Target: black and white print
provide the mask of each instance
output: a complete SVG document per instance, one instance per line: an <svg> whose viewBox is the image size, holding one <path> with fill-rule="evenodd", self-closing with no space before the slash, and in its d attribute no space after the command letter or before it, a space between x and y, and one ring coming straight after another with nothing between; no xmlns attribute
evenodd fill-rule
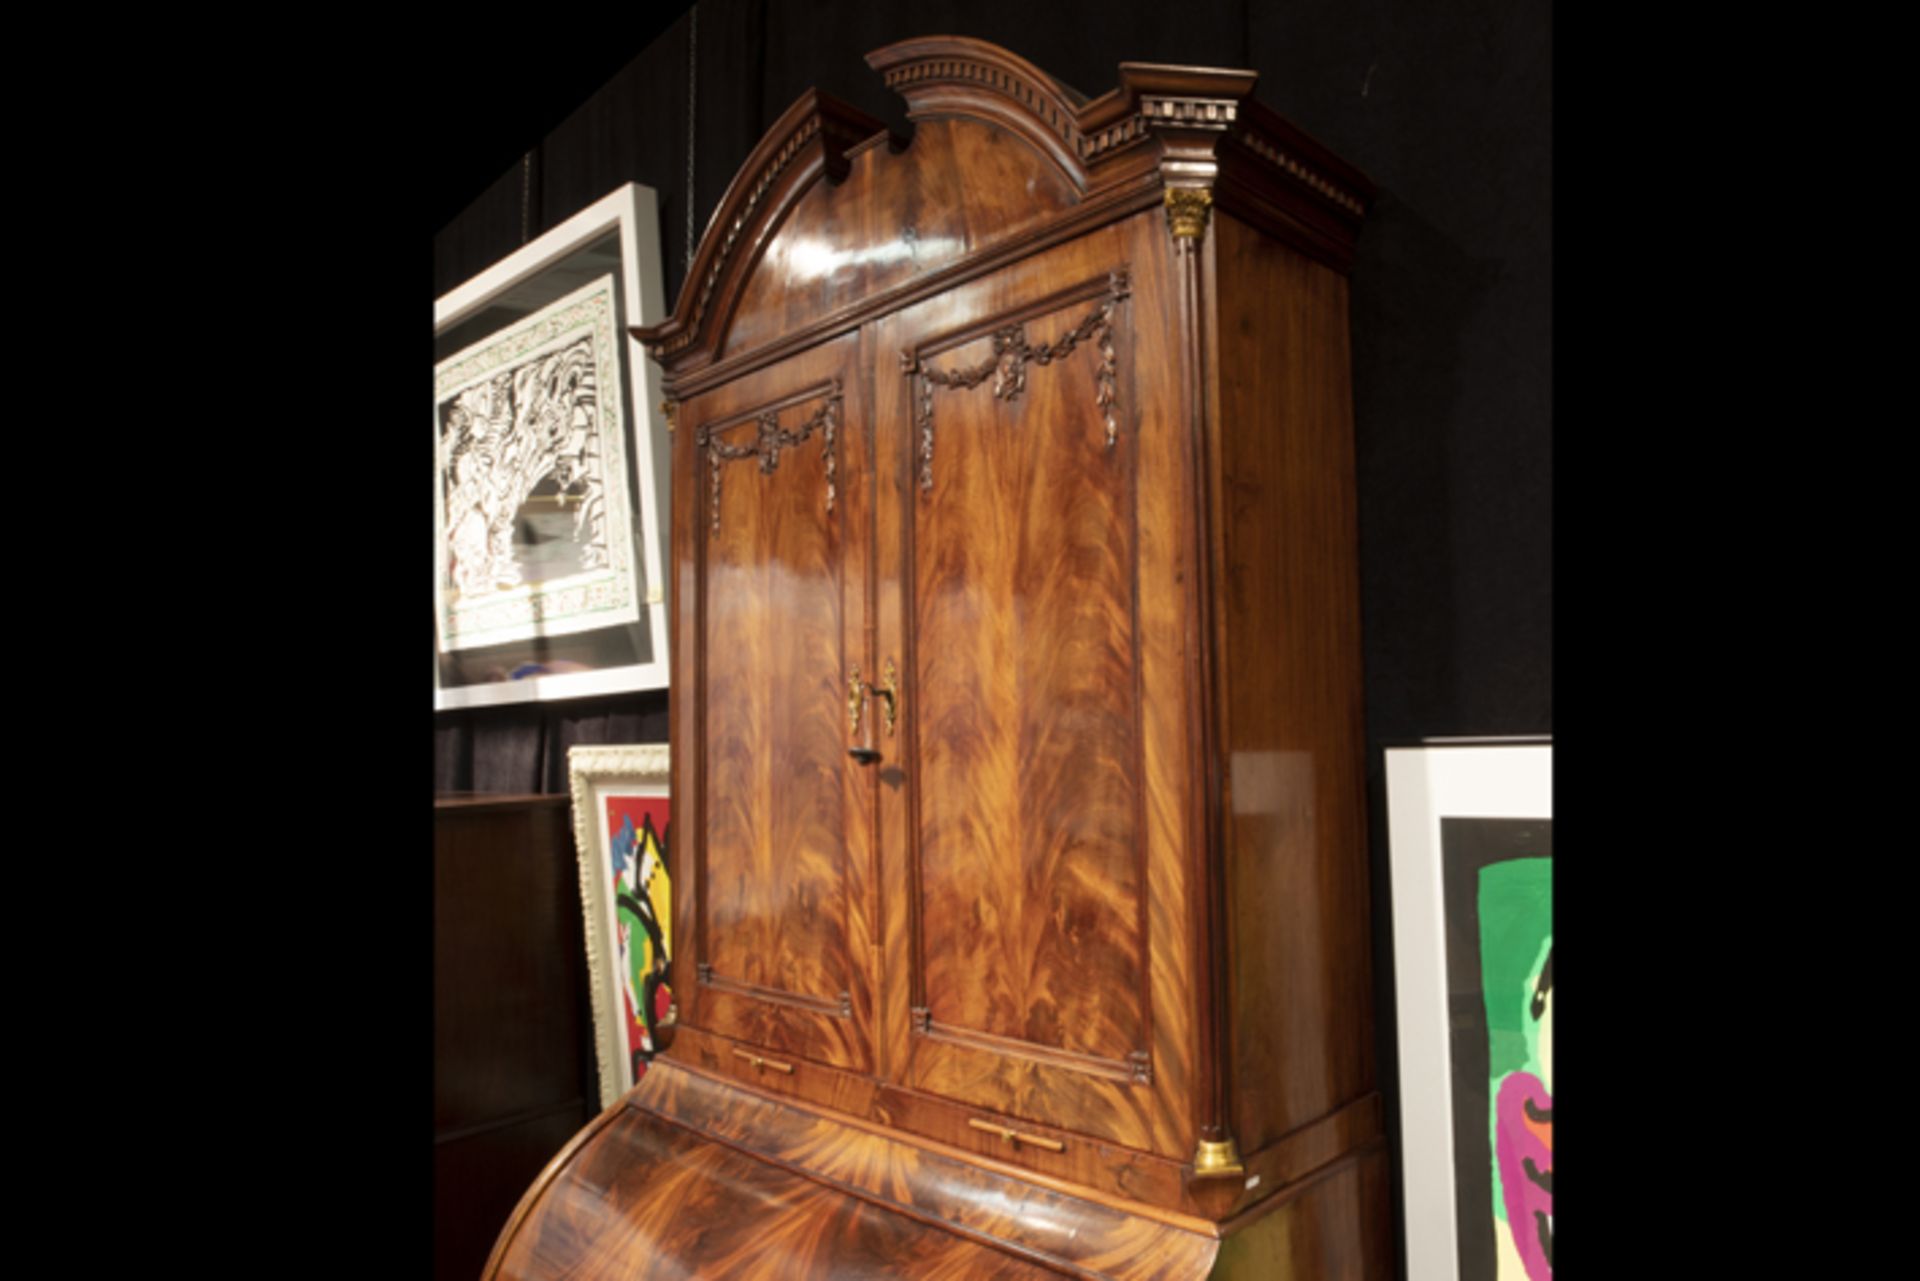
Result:
<svg viewBox="0 0 1920 1281"><path fill-rule="evenodd" d="M439 576L444 650L603 626L637 617L623 474L613 279L610 275L520 321L438 366L436 408L439 457Z"/></svg>

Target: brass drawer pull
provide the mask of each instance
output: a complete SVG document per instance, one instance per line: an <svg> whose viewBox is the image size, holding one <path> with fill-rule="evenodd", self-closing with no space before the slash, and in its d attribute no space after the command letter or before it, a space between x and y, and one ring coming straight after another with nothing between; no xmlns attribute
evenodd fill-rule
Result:
<svg viewBox="0 0 1920 1281"><path fill-rule="evenodd" d="M734 1057L747 1061L757 1069L771 1069L786 1074L792 1074L795 1070L793 1064L766 1059L761 1056L738 1050L734 1050Z"/></svg>
<svg viewBox="0 0 1920 1281"><path fill-rule="evenodd" d="M968 1125L972 1128L997 1135L1014 1145L1027 1144L1039 1147L1058 1153L1064 1151L1065 1144L1060 1141L1037 1135L1022 1133L1007 1127L977 1119L969 1118Z"/></svg>

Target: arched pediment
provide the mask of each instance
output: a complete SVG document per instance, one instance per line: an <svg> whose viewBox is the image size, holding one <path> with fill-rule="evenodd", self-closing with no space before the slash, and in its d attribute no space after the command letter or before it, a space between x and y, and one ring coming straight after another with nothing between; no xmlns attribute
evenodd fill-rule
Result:
<svg viewBox="0 0 1920 1281"><path fill-rule="evenodd" d="M658 326L633 328L633 333L664 363L714 342L717 321L729 315L747 276L773 231L779 227L794 204L822 178L839 179L848 171L848 148L888 136L885 124L841 101L810 89L774 123L735 176L708 223L672 314Z"/></svg>
<svg viewBox="0 0 1920 1281"><path fill-rule="evenodd" d="M662 324L633 330L673 377L777 341L802 319L817 325L1022 236L1080 205L1138 206L1165 195L1171 212L1227 208L1344 271L1372 188L1363 176L1253 98L1254 72L1140 63L1120 64L1117 87L1091 100L1023 59L984 40L934 35L900 42L868 54L867 61L904 100L915 131L911 142L891 135L882 122L837 99L811 90L784 113L749 156L709 222L673 313Z"/></svg>

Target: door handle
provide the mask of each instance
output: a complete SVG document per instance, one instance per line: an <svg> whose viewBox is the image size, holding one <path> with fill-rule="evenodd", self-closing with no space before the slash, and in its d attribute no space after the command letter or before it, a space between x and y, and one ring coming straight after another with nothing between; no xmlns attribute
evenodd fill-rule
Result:
<svg viewBox="0 0 1920 1281"><path fill-rule="evenodd" d="M861 727L867 700L871 697L883 698L885 702L885 722L888 737L894 737L900 701L897 670L893 659L889 656L884 667L885 685L877 686L863 680L860 668L856 663L850 669L848 685L849 736L858 740L861 736ZM872 745L872 724L868 719L865 743L848 748L848 755L859 764L871 764L880 760L881 753Z"/></svg>

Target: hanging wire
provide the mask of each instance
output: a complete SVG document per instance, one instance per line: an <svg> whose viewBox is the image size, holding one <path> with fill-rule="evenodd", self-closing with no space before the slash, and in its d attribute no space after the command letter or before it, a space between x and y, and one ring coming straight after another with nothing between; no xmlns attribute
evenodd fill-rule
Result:
<svg viewBox="0 0 1920 1281"><path fill-rule="evenodd" d="M528 151L522 157L522 189L521 212L522 245L526 244L530 238L530 198L532 151Z"/></svg>
<svg viewBox="0 0 1920 1281"><path fill-rule="evenodd" d="M689 9L689 65L687 119L688 124L687 165L685 200L685 252L683 277L690 274L695 241L695 125L697 58L697 32L698 2Z"/></svg>

